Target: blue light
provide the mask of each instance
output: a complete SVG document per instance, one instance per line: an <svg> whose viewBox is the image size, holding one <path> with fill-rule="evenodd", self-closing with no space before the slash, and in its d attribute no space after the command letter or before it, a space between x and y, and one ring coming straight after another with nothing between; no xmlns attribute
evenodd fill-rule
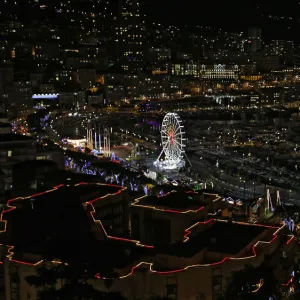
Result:
<svg viewBox="0 0 300 300"><path fill-rule="evenodd" d="M58 94L34 94L32 97L32 99L56 99L58 98Z"/></svg>

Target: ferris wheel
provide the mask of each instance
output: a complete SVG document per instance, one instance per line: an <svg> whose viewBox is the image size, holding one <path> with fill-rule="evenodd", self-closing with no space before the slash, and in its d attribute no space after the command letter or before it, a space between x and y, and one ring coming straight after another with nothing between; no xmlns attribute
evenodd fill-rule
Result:
<svg viewBox="0 0 300 300"><path fill-rule="evenodd" d="M155 165L163 169L176 169L183 166L184 162L183 158L185 153L185 137L184 126L182 125L182 121L178 114L174 113L169 113L165 115L162 123L161 132L161 141L163 149L160 155L156 161ZM164 152L165 158L164 160L160 160Z"/></svg>

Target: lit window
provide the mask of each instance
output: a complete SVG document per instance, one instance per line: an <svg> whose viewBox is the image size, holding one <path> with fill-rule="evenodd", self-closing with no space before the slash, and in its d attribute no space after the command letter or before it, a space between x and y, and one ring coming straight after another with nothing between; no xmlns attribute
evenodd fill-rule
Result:
<svg viewBox="0 0 300 300"><path fill-rule="evenodd" d="M38 156L37 155L36 160L46 160L46 156Z"/></svg>
<svg viewBox="0 0 300 300"><path fill-rule="evenodd" d="M12 151L10 149L7 154L8 157L11 157L12 155Z"/></svg>

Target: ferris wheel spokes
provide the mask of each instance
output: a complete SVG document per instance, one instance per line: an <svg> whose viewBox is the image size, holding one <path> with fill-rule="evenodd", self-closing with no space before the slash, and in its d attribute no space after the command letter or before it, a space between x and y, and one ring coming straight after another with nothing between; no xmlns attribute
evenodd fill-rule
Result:
<svg viewBox="0 0 300 300"><path fill-rule="evenodd" d="M185 146L184 141L187 140L183 137L185 133L183 127L182 122L178 114L174 113L169 113L165 115L162 123L161 132L161 144L163 148L158 158L154 164L159 168L168 170L181 168L184 164L183 156L185 152L184 150ZM160 158L164 155L164 160Z"/></svg>

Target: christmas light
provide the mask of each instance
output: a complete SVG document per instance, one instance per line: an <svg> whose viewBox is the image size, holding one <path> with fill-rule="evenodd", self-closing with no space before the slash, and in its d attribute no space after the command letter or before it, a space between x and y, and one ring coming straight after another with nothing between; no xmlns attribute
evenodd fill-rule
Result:
<svg viewBox="0 0 300 300"><path fill-rule="evenodd" d="M294 235L290 236L289 235L290 239L286 242L287 245L290 244L293 239L294 239Z"/></svg>
<svg viewBox="0 0 300 300"><path fill-rule="evenodd" d="M140 201L141 200L149 196L145 195L135 200L135 202L130 205L133 206L140 207L144 208L151 209L159 211L162 211L168 213L186 214L191 213L197 213L204 209L205 207L206 206L202 206L196 210L185 210L187 211L173 210L165 209L154 207L156 206L144 205L138 204ZM157 198L160 198L165 196L161 196ZM167 193L166 195L170 194L171 193Z"/></svg>
<svg viewBox="0 0 300 300"><path fill-rule="evenodd" d="M260 279L259 283L256 285L258 287L253 291L251 292L254 293L258 292L263 285L264 283L263 279Z"/></svg>
<svg viewBox="0 0 300 300"><path fill-rule="evenodd" d="M104 198L109 195L101 197L86 203L86 204L91 206L92 212L91 210L90 214L94 222L100 224L100 225L105 236L109 239L117 240L127 242L131 242L136 244L136 246L139 246L147 248L154 248L154 246L141 244L140 241L123 238L117 237L112 236L108 235L101 221L102 220L96 220L94 217L95 212L96 212L94 207L93 204L96 201L100 200ZM116 194L111 194L114 195Z"/></svg>
<svg viewBox="0 0 300 300"><path fill-rule="evenodd" d="M277 229L273 234L273 238L268 242L264 241L257 241L252 247L253 255L245 257L224 257L221 261L207 264L199 264L189 265L183 268L167 271L161 271L155 270L152 262L140 262L136 265L132 267L130 272L126 275L118 277L120 279L126 278L132 275L137 268L143 265L149 266L149 271L156 274L162 274L160 275L171 274L181 272L189 269L203 267L211 267L225 263L226 261L235 260L243 260L255 258L257 255L256 248L260 243L267 244L273 243L278 237L278 232L284 228L285 224L279 227L257 224L251 224L243 222L237 222L233 221L233 223L248 226L257 226L266 228ZM99 220L95 220L94 215L96 211L93 204L97 201L104 199L109 196L116 196L127 189L117 185L109 184L109 185L97 183L92 183L101 186L111 186L120 189L114 193L99 197L85 203L86 205L91 207L90 213L94 222L100 224L104 234L107 238L127 242L134 243L138 246L148 248L154 248L154 246L148 245L143 245L140 241L117 237L108 235L101 221ZM10 204L15 201L28 199L42 195L56 190L65 185L58 185L51 190L33 195L29 197L11 199L8 202L9 209L1 213L1 221L5 223L5 232L6 230L7 221L2 219L3 214L17 208ZM215 222L226 222L228 221L221 220L209 219L208 221L202 222L197 222L185 230L184 238L183 242L187 242L189 239L192 232L192 229L201 224L209 224ZM11 261L20 264L35 266L43 263L43 259L35 263L30 263L12 259L14 246L8 246L8 253L7 258ZM181 213L196 212L202 209L202 207L195 211L191 210L187 211L170 211L172 212ZM95 278L104 279L109 279L103 277L98 273ZM90 184L85 182L74 185L77 186ZM142 205L135 204L140 200L146 196L137 199L134 205L140 206ZM293 235L287 242L288 245L294 237ZM293 280L293 276L289 281L286 285L290 284ZM58 261L52 261L52 263L63 263ZM260 282L258 289L262 286L263 282ZM157 209L154 207L150 207L148 208Z"/></svg>
<svg viewBox="0 0 300 300"><path fill-rule="evenodd" d="M292 276L288 282L284 284L281 285L283 286L288 286L293 282L294 278L294 276Z"/></svg>
<svg viewBox="0 0 300 300"><path fill-rule="evenodd" d="M45 260L39 260L39 261L35 263L31 263L17 260L13 259L12 258L14 254L13 250L14 248L14 246L7 246L8 248L8 255L6 256L9 261L23 265L33 266L37 266L41 264Z"/></svg>
<svg viewBox="0 0 300 300"><path fill-rule="evenodd" d="M177 269L169 271L160 271L154 270L153 265L153 263L147 262L141 262L134 266L128 274L118 277L120 279L126 278L132 275L135 269L145 264L150 266L149 270L153 273L163 275L172 274L182 272L188 270L188 269L204 267L211 267L223 264L227 261L234 260L243 260L255 258L257 254L255 249L260 243L269 244L273 243L277 238L277 233L286 226L283 223L282 227L266 226L258 224L254 224L262 227L277 229L273 234L275 236L269 242L263 241L259 241L252 247L253 255L251 256L238 258L232 257L226 257L221 260L221 261L213 263L205 264L200 264L190 265L180 269ZM102 279L109 279L104 277L103 277L98 273L95 278ZM215 220L211 219L209 220L202 223L208 223L213 221ZM197 223L190 227L194 227L199 224ZM253 224L249 224L245 223L250 226ZM240 224L239 222L235 222L235 223ZM187 231L191 228L189 228L185 231ZM184 237L188 238L187 235Z"/></svg>
<svg viewBox="0 0 300 300"><path fill-rule="evenodd" d="M0 217L0 222L4 223L4 230L0 230L0 234L2 232L6 232L7 222L6 220L3 220L3 215L6 213L16 209L16 207L11 205L12 202L18 201L25 200L43 195L51 192L55 191L61 187L65 185L62 184L54 187L53 188L53 189L43 192L31 195L32 196L23 197L19 197L8 200L7 203L8 209L2 211Z"/></svg>
<svg viewBox="0 0 300 300"><path fill-rule="evenodd" d="M191 233L191 229L192 229L197 226L201 224L208 224L213 222L215 220L213 219L209 219L208 221L202 222L198 222L189 227L190 228L185 229L185 233L183 242L187 242L189 240L189 236Z"/></svg>
<svg viewBox="0 0 300 300"><path fill-rule="evenodd" d="M281 204L280 196L280 192L278 189L276 194L277 196L277 205L280 206Z"/></svg>

